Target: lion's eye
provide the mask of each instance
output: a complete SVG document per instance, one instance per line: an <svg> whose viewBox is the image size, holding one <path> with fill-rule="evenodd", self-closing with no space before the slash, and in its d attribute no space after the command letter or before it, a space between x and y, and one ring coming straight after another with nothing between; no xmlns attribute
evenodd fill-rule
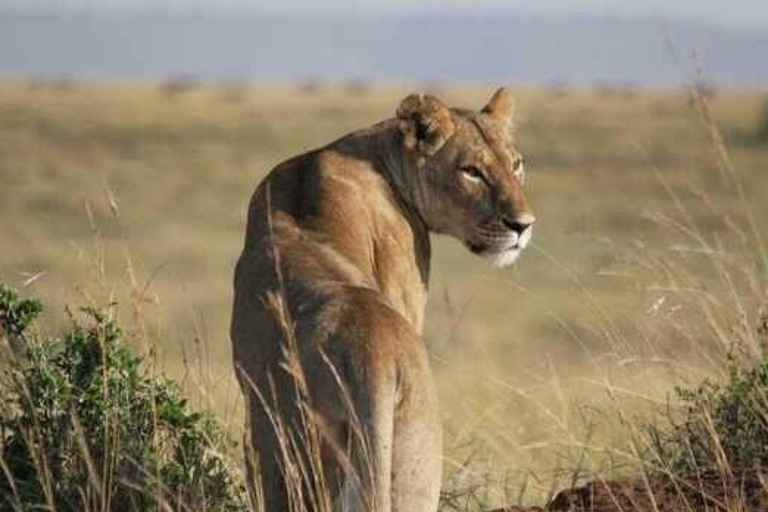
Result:
<svg viewBox="0 0 768 512"><path fill-rule="evenodd" d="M470 181L475 183L484 181L484 176L480 170L476 167L471 165L468 165L461 168L462 176Z"/></svg>
<svg viewBox="0 0 768 512"><path fill-rule="evenodd" d="M520 180L522 181L524 178L524 163L522 158L518 158L513 164L513 172L516 177Z"/></svg>

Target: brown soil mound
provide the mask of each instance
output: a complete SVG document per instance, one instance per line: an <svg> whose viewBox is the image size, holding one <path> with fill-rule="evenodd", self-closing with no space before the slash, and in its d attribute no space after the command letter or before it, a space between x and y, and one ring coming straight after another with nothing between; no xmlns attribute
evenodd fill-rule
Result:
<svg viewBox="0 0 768 512"><path fill-rule="evenodd" d="M534 507L512 507L498 510L493 512L696 512L768 512L768 488L762 484L759 475L745 472L741 478L733 477L730 485L724 485L722 475L704 475L694 481L685 481L655 480L647 484L641 481L627 481L593 482L584 486L565 490L559 493L546 508Z"/></svg>

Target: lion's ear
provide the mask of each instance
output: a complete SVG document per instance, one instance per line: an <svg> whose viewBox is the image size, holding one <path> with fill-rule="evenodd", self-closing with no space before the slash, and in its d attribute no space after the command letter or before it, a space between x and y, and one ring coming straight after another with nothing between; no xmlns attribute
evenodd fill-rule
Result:
<svg viewBox="0 0 768 512"><path fill-rule="evenodd" d="M412 94L403 100L397 110L397 117L399 121L399 127L404 137L404 144L407 149L420 151L424 156L434 155L453 134L455 129L449 109L433 96Z"/></svg>
<svg viewBox="0 0 768 512"><path fill-rule="evenodd" d="M512 96L506 88L502 87L497 90L487 104L483 108L480 112L487 114L501 122L507 126L511 127L514 115L514 100Z"/></svg>

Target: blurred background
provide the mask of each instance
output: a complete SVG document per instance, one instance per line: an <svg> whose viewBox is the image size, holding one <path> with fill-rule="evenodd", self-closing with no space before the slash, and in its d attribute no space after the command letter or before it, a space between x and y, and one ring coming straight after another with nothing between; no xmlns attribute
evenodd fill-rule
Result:
<svg viewBox="0 0 768 512"><path fill-rule="evenodd" d="M409 2L333 0L319 5L307 0L232 0L217 2L198 0L3 0L0 4L0 64L4 73L27 76L64 76L93 79L161 79L172 76L211 81L293 82L297 81L450 82L508 82L531 85L549 84L586 86L597 83L666 86L680 84L683 72L691 69L687 53L695 48L708 79L727 86L754 87L768 83L768 71L763 63L768 47L768 7L758 0L743 0L726 4L713 0L692 2L688 0L629 2L618 0L472 1L466 0ZM669 44L679 47L682 63L670 57Z"/></svg>
<svg viewBox="0 0 768 512"><path fill-rule="evenodd" d="M529 176L529 194L538 219L532 246L512 269L493 270L454 241L436 237L426 336L439 386L446 434L446 489L491 482L489 502L538 501L561 484L599 471L626 471L636 456L626 434L669 404L672 387L720 376L734 353L755 354L762 350L754 327L765 298L768 171L768 4L760 0L623 2L619 0L392 2L328 0L322 6L305 0L205 2L201 0L0 0L0 279L47 299L45 329L56 330L69 321L64 306L115 304L135 343L159 369L180 378L193 400L214 410L236 434L241 424L240 397L231 372L228 332L233 267L241 247L247 202L258 181L280 161L393 115L401 98L413 91L436 93L451 105L480 108L498 85L510 84L518 100L516 134Z"/></svg>

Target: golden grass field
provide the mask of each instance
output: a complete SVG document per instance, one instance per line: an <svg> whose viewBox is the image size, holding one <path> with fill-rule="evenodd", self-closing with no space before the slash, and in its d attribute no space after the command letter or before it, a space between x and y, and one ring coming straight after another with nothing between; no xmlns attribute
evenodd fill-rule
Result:
<svg viewBox="0 0 768 512"><path fill-rule="evenodd" d="M436 237L426 335L439 388L446 437L446 489L465 489L480 481L490 483L484 503L540 502L558 488L584 476L630 471L639 451L641 426L664 412L672 387L722 375L728 354L760 352L753 326L765 296L766 261L759 238L768 235L768 146L753 137L766 94L719 92L709 100L709 110L699 113L685 91L603 90L518 90L518 143L526 159L530 196L537 216L533 244L514 267L496 271L451 240ZM246 205L257 182L278 162L392 115L401 97L419 87L311 88L294 86L202 85L180 90L152 83L32 83L0 81L0 279L47 300L46 327L53 330L67 321L64 306L115 303L138 348L160 369L180 378L191 397L214 410L235 433L240 427L240 396L231 371L228 331L232 274L243 236ZM480 108L494 87L445 87L436 92L452 105Z"/></svg>

